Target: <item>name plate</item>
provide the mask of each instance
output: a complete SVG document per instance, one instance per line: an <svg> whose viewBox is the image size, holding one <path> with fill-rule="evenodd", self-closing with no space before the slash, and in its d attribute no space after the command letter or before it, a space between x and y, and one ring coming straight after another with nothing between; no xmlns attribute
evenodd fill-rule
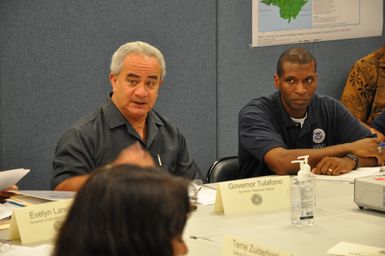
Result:
<svg viewBox="0 0 385 256"><path fill-rule="evenodd" d="M272 211L289 208L290 204L290 176L267 176L265 177L254 178L223 182L218 184L216 199L214 207L214 212L220 213L223 212L227 214L240 213L250 213L266 211Z"/></svg>
<svg viewBox="0 0 385 256"><path fill-rule="evenodd" d="M257 244L232 237L227 237L225 236L224 240L224 244L222 256L278 256L291 256L292 254L288 252L274 248L271 248Z"/></svg>
<svg viewBox="0 0 385 256"><path fill-rule="evenodd" d="M20 239L22 244L44 241L51 240L56 236L57 232L65 218L72 204L73 199L67 199L58 201L34 205L15 209L12 214L8 239L11 240Z"/></svg>

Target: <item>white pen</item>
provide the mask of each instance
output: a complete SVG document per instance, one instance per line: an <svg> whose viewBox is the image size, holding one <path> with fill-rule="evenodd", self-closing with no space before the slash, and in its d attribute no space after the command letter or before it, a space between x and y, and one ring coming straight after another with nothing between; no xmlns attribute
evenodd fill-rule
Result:
<svg viewBox="0 0 385 256"><path fill-rule="evenodd" d="M162 162L159 154L157 154L157 158L159 166L162 167Z"/></svg>

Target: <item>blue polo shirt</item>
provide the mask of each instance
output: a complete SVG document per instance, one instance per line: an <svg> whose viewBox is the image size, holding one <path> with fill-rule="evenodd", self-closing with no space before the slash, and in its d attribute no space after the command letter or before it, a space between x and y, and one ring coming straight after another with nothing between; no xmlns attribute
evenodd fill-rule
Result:
<svg viewBox="0 0 385 256"><path fill-rule="evenodd" d="M281 147L289 149L321 148L334 145L351 142L367 137L371 136L370 131L361 125L343 105L333 98L326 96L314 95L308 107L307 116L302 128L299 124L293 121L283 107L280 97L280 93L278 91L268 96L257 98L252 100L244 107L240 110L239 117L239 125L238 129L239 143L238 149L240 168L240 177L242 178L269 175L276 174L266 166L264 162L264 155L270 150L277 147Z"/></svg>
<svg viewBox="0 0 385 256"><path fill-rule="evenodd" d="M381 132L381 133L385 135L385 111L383 111L373 122L372 126L377 130Z"/></svg>

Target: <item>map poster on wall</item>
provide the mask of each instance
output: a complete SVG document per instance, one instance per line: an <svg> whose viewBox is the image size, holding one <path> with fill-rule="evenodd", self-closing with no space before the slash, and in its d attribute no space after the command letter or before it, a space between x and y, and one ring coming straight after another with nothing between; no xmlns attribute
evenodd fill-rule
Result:
<svg viewBox="0 0 385 256"><path fill-rule="evenodd" d="M323 41L376 36L380 36L382 32L383 20L383 0L253 0L252 5L252 47Z"/></svg>

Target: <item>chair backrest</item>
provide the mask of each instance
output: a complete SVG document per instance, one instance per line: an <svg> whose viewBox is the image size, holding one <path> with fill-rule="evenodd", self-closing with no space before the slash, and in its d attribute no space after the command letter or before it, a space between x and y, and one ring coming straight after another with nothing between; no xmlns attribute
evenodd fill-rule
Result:
<svg viewBox="0 0 385 256"><path fill-rule="evenodd" d="M206 179L207 179L207 182L211 183L225 181L237 179L239 178L239 166L238 157L236 156L231 156L229 157L225 157L218 160L213 163L209 169Z"/></svg>

